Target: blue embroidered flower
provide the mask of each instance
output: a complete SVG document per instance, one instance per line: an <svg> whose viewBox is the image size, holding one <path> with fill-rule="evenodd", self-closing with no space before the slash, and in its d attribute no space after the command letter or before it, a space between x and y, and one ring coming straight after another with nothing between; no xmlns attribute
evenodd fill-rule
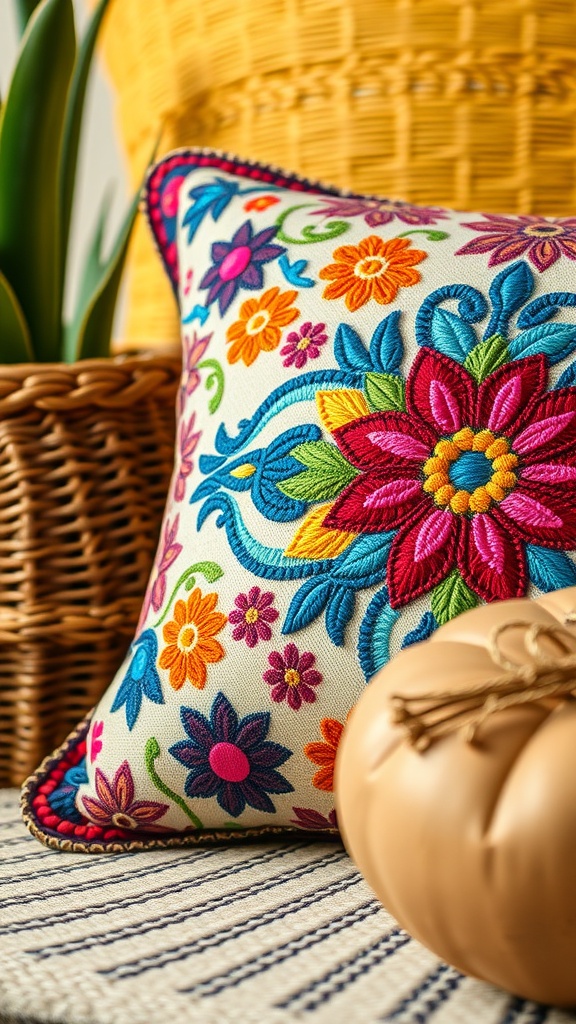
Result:
<svg viewBox="0 0 576 1024"><path fill-rule="evenodd" d="M80 824L85 820L76 808L76 796L80 786L89 782L86 770L86 759L84 758L78 764L67 771L61 783L47 798L49 806L64 820L71 821L76 824Z"/></svg>
<svg viewBox="0 0 576 1024"><path fill-rule="evenodd" d="M128 727L131 731L140 713L143 695L156 704L164 704L164 699L162 694L160 680L156 667L156 662L158 654L158 645L156 635L152 629L148 629L135 640L132 648L134 653L111 707L112 712L119 710L122 706L126 705L126 719Z"/></svg>
<svg viewBox="0 0 576 1024"><path fill-rule="evenodd" d="M285 253L285 247L269 244L277 231L277 225L261 230L255 236L250 221L246 221L236 232L230 242L220 241L213 243L211 250L213 264L201 279L199 289L208 289L205 306L209 306L217 300L221 316L225 313L236 295L241 288L255 290L262 288L264 280L262 265L275 259Z"/></svg>
<svg viewBox="0 0 576 1024"><path fill-rule="evenodd" d="M232 817L238 817L247 805L264 812L275 813L275 807L268 794L292 793L294 787L275 769L289 758L292 752L279 744L265 740L270 724L270 713L252 713L239 720L236 711L222 692L214 700L209 719L193 708L181 707L181 720L189 739L180 741L169 748L172 756L189 770L184 789L189 798L216 798L221 808Z"/></svg>

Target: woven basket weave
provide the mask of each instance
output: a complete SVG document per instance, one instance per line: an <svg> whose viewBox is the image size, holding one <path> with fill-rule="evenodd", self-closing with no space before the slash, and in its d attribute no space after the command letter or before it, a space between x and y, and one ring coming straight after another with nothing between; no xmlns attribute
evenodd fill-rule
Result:
<svg viewBox="0 0 576 1024"><path fill-rule="evenodd" d="M181 370L178 359L134 357L83 361L72 365L3 366L0 376L0 785L18 785L96 702L120 665L136 625L155 550L173 462L175 398Z"/></svg>
<svg viewBox="0 0 576 1024"><path fill-rule="evenodd" d="M203 145L274 164L354 190L463 209L571 214L576 208L576 7L574 0L145 0L123 0L112 5L104 41L107 60L118 95L118 112L134 185L138 182L160 123L165 128L161 147ZM142 224L135 239L127 340L138 345L177 337L174 304Z"/></svg>

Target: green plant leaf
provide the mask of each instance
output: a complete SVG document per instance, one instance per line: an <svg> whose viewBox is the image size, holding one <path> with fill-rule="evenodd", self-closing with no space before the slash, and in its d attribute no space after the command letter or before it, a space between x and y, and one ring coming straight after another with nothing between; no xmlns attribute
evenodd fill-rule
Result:
<svg viewBox="0 0 576 1024"><path fill-rule="evenodd" d="M470 589L456 568L443 581L434 588L431 597L431 605L432 611L439 625L444 624L464 611L474 608L478 603L478 598Z"/></svg>
<svg viewBox="0 0 576 1024"><path fill-rule="evenodd" d="M100 0L78 49L78 54L70 86L64 126L60 172L60 204L61 220L60 241L62 266L66 267L66 261L73 204L79 144L87 82L98 34L109 0Z"/></svg>
<svg viewBox="0 0 576 1024"><path fill-rule="evenodd" d="M38 6L39 0L15 0L15 10L19 29L21 36L24 32L29 20L37 6Z"/></svg>
<svg viewBox="0 0 576 1024"><path fill-rule="evenodd" d="M405 411L405 384L403 379L399 376L386 373L367 373L365 380L365 391L369 407L372 411L393 410Z"/></svg>
<svg viewBox="0 0 576 1024"><path fill-rule="evenodd" d="M464 366L479 384L488 376L507 361L509 357L507 343L501 335L496 334L478 343L469 353L464 362Z"/></svg>
<svg viewBox="0 0 576 1024"><path fill-rule="evenodd" d="M62 267L60 256L59 167L67 97L74 66L76 48L72 0L43 0L33 15L24 34L3 110L0 138L0 268L16 294L29 329L35 356L38 360L51 361L60 359Z"/></svg>
<svg viewBox="0 0 576 1024"><path fill-rule="evenodd" d="M91 299L98 287L103 273L103 263L102 258L105 228L112 203L113 191L111 187L107 187L102 198L99 214L90 243L86 251L80 279L75 311L71 323L66 326L64 334L64 345L63 358L68 362L75 361L77 340L81 328L84 315Z"/></svg>
<svg viewBox="0 0 576 1024"><path fill-rule="evenodd" d="M21 309L17 299L9 283L0 272L0 362L5 363L18 363L31 361L33 356L29 332Z"/></svg>
<svg viewBox="0 0 576 1024"><path fill-rule="evenodd" d="M317 442L306 442L297 446L292 451L290 455L309 468L278 483L278 489L292 499L315 502L335 498L357 474L356 469L349 464L336 446L323 441Z"/></svg>

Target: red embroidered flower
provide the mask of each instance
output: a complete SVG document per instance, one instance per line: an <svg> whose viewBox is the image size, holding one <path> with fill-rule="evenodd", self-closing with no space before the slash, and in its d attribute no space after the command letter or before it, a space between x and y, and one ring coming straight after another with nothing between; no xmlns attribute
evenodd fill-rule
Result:
<svg viewBox="0 0 576 1024"><path fill-rule="evenodd" d="M275 621L280 614L275 608L271 607L274 601L274 596L272 592L261 592L258 586L251 588L248 594L239 594L235 599L236 608L229 613L229 620L235 627L232 634L234 641L245 640L248 647L254 648L259 640L270 640L272 636L272 631L269 624Z"/></svg>
<svg viewBox="0 0 576 1024"><path fill-rule="evenodd" d="M283 655L275 651L270 653L268 659L271 668L264 673L263 677L266 683L272 687L271 696L272 700L279 703L285 700L293 710L299 710L303 702L312 703L316 702L316 694L313 688L319 685L322 680L322 675L313 667L316 660L315 655L310 652L299 653L295 643L288 643L285 648Z"/></svg>
<svg viewBox="0 0 576 1024"><path fill-rule="evenodd" d="M468 586L485 601L523 596L528 581L524 543L562 550L576 548L576 387L546 391L547 361L541 354L506 364L488 376L479 387L459 363L430 349L420 350L406 382L406 412L376 412L334 429L334 437L341 451L360 472L335 501L323 524L328 528L364 533L397 530L390 552L387 577L391 606L400 607L429 591L457 567Z"/></svg>
<svg viewBox="0 0 576 1024"><path fill-rule="evenodd" d="M539 216L524 216L512 217L486 213L484 221L463 223L463 226L482 233L480 237L473 239L457 250L456 255L480 254L492 252L487 265L493 266L514 260L525 254L539 272L546 270L563 255L576 261L576 218L549 219Z"/></svg>

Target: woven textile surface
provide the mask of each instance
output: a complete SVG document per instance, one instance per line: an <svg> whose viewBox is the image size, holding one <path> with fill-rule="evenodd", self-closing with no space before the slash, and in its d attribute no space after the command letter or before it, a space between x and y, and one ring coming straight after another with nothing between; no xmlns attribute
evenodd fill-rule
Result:
<svg viewBox="0 0 576 1024"><path fill-rule="evenodd" d="M118 113L134 187L139 182L159 127L163 128L162 148L203 144L276 164L359 191L467 209L565 214L573 210L576 197L576 62L572 43L576 28L576 7L573 0L372 0L146 0L124 0L111 8L105 40L106 57L118 95ZM177 331L168 289L161 277L143 224L139 224L134 247L134 269L127 336L131 344L175 338Z"/></svg>
<svg viewBox="0 0 576 1024"><path fill-rule="evenodd" d="M338 842L309 843L301 836L290 840L183 851L157 851L112 857L84 857L41 850L21 824L17 791L6 791L0 797L0 1021L51 1021L63 1024L150 1024L171 1019L179 1022L277 1024L299 1021L314 1024L373 1024L384 1021L412 1024L563 1024L576 1021L576 1015L540 1007L458 974L402 932L379 905Z"/></svg>

